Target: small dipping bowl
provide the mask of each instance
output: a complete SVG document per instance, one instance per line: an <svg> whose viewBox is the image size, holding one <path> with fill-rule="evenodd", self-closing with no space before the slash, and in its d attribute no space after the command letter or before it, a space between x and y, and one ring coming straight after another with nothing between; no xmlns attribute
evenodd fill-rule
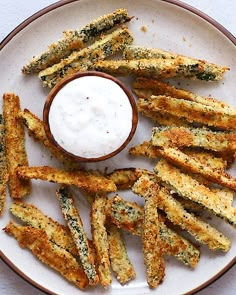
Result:
<svg viewBox="0 0 236 295"><path fill-rule="evenodd" d="M45 131L48 138L58 150L77 161L84 162L95 162L105 160L114 156L123 150L131 140L136 130L138 119L138 114L135 100L132 94L122 82L113 76L101 72L93 71L87 71L74 74L60 81L50 92L46 100L43 111L43 120L45 124Z"/></svg>

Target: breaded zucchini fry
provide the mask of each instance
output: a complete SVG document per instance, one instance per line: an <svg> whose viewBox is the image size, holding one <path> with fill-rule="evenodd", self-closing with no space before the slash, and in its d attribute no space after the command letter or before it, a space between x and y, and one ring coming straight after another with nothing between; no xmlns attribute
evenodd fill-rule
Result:
<svg viewBox="0 0 236 295"><path fill-rule="evenodd" d="M205 125L219 128L227 130L236 130L236 113L229 112L223 109L205 105L198 103L189 101L182 99L178 99L168 96L162 95L160 96L151 96L151 99L146 100L142 98L138 100L138 109L142 108L151 111L162 111L176 116L181 118L185 118L189 122L191 123L195 122L205 124Z"/></svg>
<svg viewBox="0 0 236 295"><path fill-rule="evenodd" d="M131 34L127 28L123 27L116 30L112 33L108 34L101 39L95 42L91 45L79 51L75 51L70 54L67 58L62 60L58 63L44 70L39 72L39 77L42 81L44 86L48 86L50 89L54 86L65 77L73 74L79 71L84 71L90 69L96 61L100 60L112 55L117 52L123 50L126 45L130 44L133 40Z"/></svg>
<svg viewBox="0 0 236 295"><path fill-rule="evenodd" d="M78 50L84 47L86 42L95 39L93 38L117 25L127 22L131 20L126 9L118 9L111 13L107 14L96 19L92 21L83 27L79 29L73 31L65 32L65 36L61 39L54 43L49 46L48 50L44 52L38 56L34 57L28 64L23 67L22 72L25 74L36 73L58 62L62 59L70 55L74 50Z"/></svg>
<svg viewBox="0 0 236 295"><path fill-rule="evenodd" d="M144 214L144 209L136 203L127 201L118 195L116 195L116 196L109 199L108 199L106 207L106 215L108 216L112 223L113 223L118 227L126 230L131 232L132 234L137 235L141 235L142 231L143 218Z"/></svg>
<svg viewBox="0 0 236 295"><path fill-rule="evenodd" d="M150 288L155 288L163 281L165 273L165 263L163 255L164 253L163 245L160 232L161 230L158 218L157 205L156 199L152 196L146 195L145 194L144 215L141 239L142 237L142 246L144 258L144 262L146 269L147 282Z"/></svg>
<svg viewBox="0 0 236 295"><path fill-rule="evenodd" d="M81 289L85 289L89 283L87 278L83 270L75 258L68 252L64 249L51 242L48 238L47 234L43 229L35 228L28 226L23 226L10 222L4 229L6 233L15 237L22 248L26 248L30 249L35 256L42 262L52 268L59 272L61 275Z"/></svg>
<svg viewBox="0 0 236 295"><path fill-rule="evenodd" d="M92 205L91 212L91 229L93 241L95 249L96 257L97 271L99 278L99 280L103 287L107 287L111 284L112 280L110 267L109 252L109 245L107 233L105 226L106 219L105 210L107 200L106 196L97 194Z"/></svg>
<svg viewBox="0 0 236 295"><path fill-rule="evenodd" d="M122 60L102 60L95 62L95 70L102 71L111 74L122 76L132 75L139 76L148 77L152 77L158 79L164 79L176 77L182 77L194 79L200 79L200 78L204 71L204 63L198 62L193 60L186 62L183 58L169 59L171 58L164 59L158 58L154 59Z"/></svg>
<svg viewBox="0 0 236 295"><path fill-rule="evenodd" d="M194 158L192 159L201 163L198 165L202 165L207 166L213 169L220 169L221 171L226 168L227 168L227 162L221 158L216 157L211 153L207 151L192 150L190 149L185 148L183 152L189 157ZM152 145L152 143L147 141L145 141L142 143L130 148L129 151L130 154L136 156L142 156L147 157L153 159L159 158L163 156L168 158L168 154L164 153L169 149L165 148L164 149L164 150L160 147ZM191 176L196 179L201 183L208 186L211 181L207 179L203 176L199 174L192 174L191 172Z"/></svg>
<svg viewBox="0 0 236 295"><path fill-rule="evenodd" d="M186 210L193 213L197 215L201 215L204 209L204 206L189 199L184 198L178 195L175 194L173 195L176 200L181 203L181 204L185 209ZM227 203L231 205L233 201L233 197L234 193L232 190L225 188L219 188L211 187L209 188L212 193L218 195L216 196L220 199L222 198Z"/></svg>
<svg viewBox="0 0 236 295"><path fill-rule="evenodd" d="M146 110L142 110L144 111L139 111L143 114L153 120L156 124L164 126L190 126L191 124L184 118L180 118L171 114L166 113L164 114L161 112L156 111L154 112Z"/></svg>
<svg viewBox="0 0 236 295"><path fill-rule="evenodd" d="M221 158L214 156L211 152L203 150L193 150L185 148L183 151L186 154L198 160L203 164L211 167L217 169L224 169L228 166L225 160ZM145 141L142 143L137 145L130 148L129 150L129 154L136 156L144 156L152 159L159 158L163 156L163 152L162 147L157 146L153 145L151 141Z"/></svg>
<svg viewBox="0 0 236 295"><path fill-rule="evenodd" d="M212 250L221 250L225 252L229 250L231 245L231 241L221 233L214 228L210 226L210 224L206 223L185 210L180 203L173 198L170 193L166 188L160 188L155 179L153 179L147 175L143 175L145 176L140 177L133 187L133 192L144 197L148 194L152 195L154 197L158 197L158 207L166 213L168 219L175 224L180 226L184 230L188 232L199 242L207 245Z"/></svg>
<svg viewBox="0 0 236 295"><path fill-rule="evenodd" d="M63 225L60 224L44 214L38 208L33 205L22 202L14 202L10 208L10 212L15 216L19 218L28 225L37 228L44 230L51 241L69 252L74 255L78 255L78 252L70 233L69 229Z"/></svg>
<svg viewBox="0 0 236 295"><path fill-rule="evenodd" d="M151 196L145 195L144 212L143 225L142 232L142 236L141 234L143 248L144 262L146 269L147 282L150 288L155 288L163 281L165 274L165 263L163 255L164 253L162 249L163 245L161 238L160 231L160 226L158 218L157 206L155 198Z"/></svg>
<svg viewBox="0 0 236 295"><path fill-rule="evenodd" d="M216 68L215 73L211 73L207 72L208 68L204 61L200 61L192 59L188 59L181 57L174 58L176 59L168 58L164 59L160 58L155 58L147 59L149 58L138 59L111 61L99 61L95 63L95 69L97 70L106 72L110 74L120 75L123 76L132 75L158 79L164 79L176 77L183 78L195 79L209 81L216 81L223 78L222 77L227 68Z"/></svg>
<svg viewBox="0 0 236 295"><path fill-rule="evenodd" d="M191 213L193 213L197 216L201 216L202 213L204 208L200 204L196 203L189 199L186 199L176 194L172 194L172 195L174 198L176 200L182 205L185 210Z"/></svg>
<svg viewBox="0 0 236 295"><path fill-rule="evenodd" d="M204 206L189 199L184 198L178 195L174 194L174 198L179 202L180 202L185 209L186 210L193 213L197 215L201 215L203 211L204 207ZM225 188L217 188L211 187L209 188L212 193L217 195L217 198L225 200L225 202L231 205L233 201L233 197L234 193L232 190ZM199 182L202 184L205 184L203 183Z"/></svg>
<svg viewBox="0 0 236 295"><path fill-rule="evenodd" d="M225 200L229 204L231 205L233 201L234 195L234 191L230 189L226 188L222 188L215 187L211 188L211 191L217 194L220 199Z"/></svg>
<svg viewBox="0 0 236 295"><path fill-rule="evenodd" d="M20 110L20 100L18 96L13 93L5 93L3 96L3 114L5 125L5 150L8 170L9 176L9 183L8 181L10 195L14 198L21 198L29 194L31 190L31 183L29 179L20 179L16 173L17 167L24 166L28 166L28 162L26 150L25 145L25 138L24 127L22 123L18 118L18 114Z"/></svg>
<svg viewBox="0 0 236 295"><path fill-rule="evenodd" d="M223 78L224 73L230 69L224 66L217 65L204 60L200 60L193 58L170 52L155 48L148 48L137 46L129 45L125 50L123 54L125 59L130 59L128 60L137 59L151 59L156 58L166 60L164 59L181 60L184 67L182 71L190 72L190 75L194 75L196 79L208 81L217 81ZM201 71L195 71L200 67Z"/></svg>
<svg viewBox="0 0 236 295"><path fill-rule="evenodd" d="M204 97L194 93L187 90L177 88L165 82L154 79L150 79L143 77L137 77L133 84L133 88L132 88L135 94L136 94L140 97L147 98L152 96L153 95L157 96L160 95L164 95L187 100L200 103L206 105L223 108L224 109L228 109L235 113L236 109L232 107L217 99L210 97Z"/></svg>
<svg viewBox="0 0 236 295"><path fill-rule="evenodd" d="M232 165L234 162L236 157L236 153L233 151L226 150L222 152L214 152L215 156L219 158L221 158L225 161L227 165L226 168L229 169Z"/></svg>
<svg viewBox="0 0 236 295"><path fill-rule="evenodd" d="M208 166L213 168L214 169L225 169L227 166L227 162L223 159L219 157L217 157L210 151L198 149L190 149L186 148L182 150L182 151L189 156L192 157L196 160L200 161L204 166Z"/></svg>
<svg viewBox="0 0 236 295"><path fill-rule="evenodd" d="M8 178L7 164L6 160L5 149L5 133L4 120L2 114L0 114L0 217L3 213L6 205L6 190Z"/></svg>
<svg viewBox="0 0 236 295"><path fill-rule="evenodd" d="M144 211L143 207L139 206L134 202L127 201L118 196L109 199L106 209L106 213L110 220L118 227L128 231L135 235L140 235L141 237L142 232ZM200 257L200 253L198 249L190 242L181 236L176 233L164 223L163 218L159 215L159 221L161 229L161 237L165 254L173 256L184 264L194 268L197 264Z"/></svg>
<svg viewBox="0 0 236 295"><path fill-rule="evenodd" d="M153 122L159 126L189 126L193 125L184 118L175 116L175 115L168 113L164 113L160 111L152 111L146 108L146 105L142 105L142 103L138 103L137 108L138 106L138 111L145 116L151 119L152 119ZM141 100L137 101L140 102L141 102ZM143 96L138 96L141 97Z"/></svg>
<svg viewBox="0 0 236 295"><path fill-rule="evenodd" d="M136 274L132 264L128 256L125 243L122 235L121 230L111 223L107 224L106 224L108 236L109 248L109 255L112 269L117 279L121 284L125 284L131 280L135 278Z"/></svg>
<svg viewBox="0 0 236 295"><path fill-rule="evenodd" d="M46 135L44 127L44 122L38 118L35 114L31 113L28 109L24 109L24 111L19 112L19 117L27 128L28 130L30 135L34 137L34 139L38 141L44 145L51 153L51 154L66 166L66 167L71 168L78 168L79 164L75 163L75 161L70 158L57 150L53 144L49 141Z"/></svg>
<svg viewBox="0 0 236 295"><path fill-rule="evenodd" d="M57 190L56 194L64 217L67 223L71 233L73 239L78 251L83 269L88 278L90 285L96 285L99 280L95 267L95 263L92 250L90 247L86 232L85 231L78 211L74 203L73 197L66 188L62 187Z"/></svg>
<svg viewBox="0 0 236 295"><path fill-rule="evenodd" d="M200 204L213 213L226 221L235 227L236 227L236 208L233 208L231 203L232 201L230 198L230 202L226 199L220 198L217 194L212 192L209 188L201 184L195 179L189 175L185 173L181 172L181 170L172 165L168 161L161 159L158 163L154 169L158 178L165 184L166 184L169 189L173 190L183 197L191 200Z"/></svg>
<svg viewBox="0 0 236 295"><path fill-rule="evenodd" d="M152 130L152 136L151 141L153 145L161 147L162 146L172 146L181 148L186 147L200 147L209 150L220 152L235 152L236 148L236 132L231 132L213 131L205 128L177 127L171 126L173 127L154 127Z"/></svg>
<svg viewBox="0 0 236 295"><path fill-rule="evenodd" d="M74 170L76 171L67 171L47 166L43 166L33 167L22 166L17 168L17 174L20 178L27 179L39 179L66 185L74 185L87 190L91 192L100 192L98 191L112 192L116 191L116 187L113 181L108 179L103 176L90 171Z"/></svg>
<svg viewBox="0 0 236 295"><path fill-rule="evenodd" d="M201 175L202 176L209 180L226 187L231 189L236 190L236 178L233 177L227 173L222 169L217 168L206 165L204 165L198 160L184 153L180 150L177 148L167 147L162 149L162 156L181 168L183 170Z"/></svg>
<svg viewBox="0 0 236 295"><path fill-rule="evenodd" d="M127 189L131 188L136 180L143 174L148 173L152 174L153 173L145 169L133 168L125 168L123 169L117 169L106 175L107 178L111 180L116 184L118 190L119 189Z"/></svg>
<svg viewBox="0 0 236 295"><path fill-rule="evenodd" d="M142 143L137 145L130 148L129 150L129 154L136 156L142 156L147 157L153 159L158 158L162 156L160 150L160 148L154 145L153 145L151 141L145 141Z"/></svg>

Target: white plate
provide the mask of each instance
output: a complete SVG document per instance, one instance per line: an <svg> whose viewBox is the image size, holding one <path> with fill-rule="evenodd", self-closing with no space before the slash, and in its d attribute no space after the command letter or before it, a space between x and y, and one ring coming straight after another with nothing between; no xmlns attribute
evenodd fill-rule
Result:
<svg viewBox="0 0 236 295"><path fill-rule="evenodd" d="M127 8L134 17L129 26L134 36L135 44L165 49L228 66L232 69L221 82L215 83L181 81L181 86L186 87L200 94L216 97L236 106L235 98L236 88L236 42L234 37L218 24L200 12L177 1L144 0L128 1L122 0L116 1L98 0L83 0L79 1L67 1L55 4L33 16L21 25L2 42L0 55L1 65L0 79L1 83L1 92L14 92L20 96L22 108L28 108L42 118L42 109L48 90L43 88L36 76L24 77L21 73L21 68L32 56L46 49L47 45L61 37L64 30L78 28L97 17L121 7ZM205 247L201 247L201 261L195 270L191 270L175 260L168 257L166 261L166 275L164 281L156 290L152 291L153 294L177 294L192 293L204 287L222 274L235 263L236 243L235 230L224 222L216 218L212 222L227 236L232 240L232 249L227 253L212 253ZM0 244L1 256L16 272L41 289L50 294L82 294L82 292L62 278L58 274L42 264L28 251L20 248L15 240L0 230ZM112 286L105 290L101 288L88 289L85 294L96 294L100 293L112 295L120 294L121 290L125 294L147 294L151 293L146 283L140 239L132 236L126 236L127 245L129 254L137 273L137 278L123 287L114 279ZM25 201L33 203L53 218L63 223L63 220L54 194L55 185L40 181L34 181L32 194ZM51 159L47 152L31 139L27 137L27 147L30 165L57 165L55 161ZM127 148L123 153L103 165L113 168L136 166L152 169L154 163L141 159L130 159L126 156ZM135 144L149 138L151 124L141 118L137 132L131 144ZM85 201L81 197L80 208L85 226L89 231L89 212ZM7 211L0 220L0 228L4 228L12 216ZM141 29L142 25L146 27L146 33ZM235 176L235 168L231 171ZM8 207L11 201L8 197ZM135 201L139 201L137 196Z"/></svg>

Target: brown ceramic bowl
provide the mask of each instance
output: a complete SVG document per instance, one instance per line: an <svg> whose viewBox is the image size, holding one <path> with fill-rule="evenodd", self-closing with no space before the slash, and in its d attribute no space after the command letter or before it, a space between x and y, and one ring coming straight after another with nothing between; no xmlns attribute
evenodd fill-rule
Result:
<svg viewBox="0 0 236 295"><path fill-rule="evenodd" d="M58 150L76 161L85 162L92 162L101 161L105 160L114 156L123 150L131 140L136 130L138 119L138 114L135 100L132 94L122 82L118 79L110 75L101 72L93 71L87 71L74 74L64 79L55 86L50 92L46 100L43 111L43 120L45 124L45 131L48 138ZM117 84L113 87L117 88L118 92L122 91L122 98L127 106L129 110L129 114L130 120L128 118L128 125L131 127L125 131L124 136L124 140L117 145L114 150L110 150L97 155L91 154L86 154L86 155L82 152L75 151L71 149L79 148L80 144L76 144L72 146L70 142L70 137L68 137L70 132L66 132L67 139L63 137L63 140L59 139L57 134L63 125L63 121L62 114L55 112L55 103L58 104L58 97L55 102L55 98L63 92L60 91L65 91L65 85L68 89L68 83L70 82L74 83L74 80L79 79L83 77L89 77L87 76L93 77L92 80L96 77L104 78L109 80L108 85L111 82ZM99 146L101 140L96 140L96 135L94 141L88 142L88 145ZM79 133L79 124L71 125L72 126L78 126L78 135ZM65 147L66 141L68 141L69 148ZM78 117L76 111L72 116ZM103 89L100 94L102 95L106 89ZM91 148L93 148L88 146L86 153ZM61 101L65 102L64 101L64 95ZM90 110L85 113L90 114ZM82 82L77 80L75 83ZM92 128L96 127L94 123ZM102 81L97 79L94 81ZM89 126L89 122L85 127ZM58 127L52 127L57 125L58 123ZM63 144L58 143L63 141ZM72 118L77 120L79 118ZM86 134L83 138L86 138ZM108 144L104 146L108 147ZM115 117L113 121L115 122ZM119 129L120 124L118 124ZM127 98L127 103L126 100L126 96ZM73 91L77 89L75 88ZM87 99L90 97L86 97ZM124 118L120 122L125 118L121 117Z"/></svg>

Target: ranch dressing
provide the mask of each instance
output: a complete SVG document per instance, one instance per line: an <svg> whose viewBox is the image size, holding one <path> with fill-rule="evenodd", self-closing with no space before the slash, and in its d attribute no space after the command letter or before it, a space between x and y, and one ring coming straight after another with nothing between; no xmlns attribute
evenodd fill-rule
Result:
<svg viewBox="0 0 236 295"><path fill-rule="evenodd" d="M49 123L51 131L56 142L65 150L77 156L88 158L97 158L111 153L119 148L128 137L132 127L132 108L126 94L118 84L109 79L97 76L84 76L73 80L66 84L55 96L50 108L49 117Z"/></svg>

